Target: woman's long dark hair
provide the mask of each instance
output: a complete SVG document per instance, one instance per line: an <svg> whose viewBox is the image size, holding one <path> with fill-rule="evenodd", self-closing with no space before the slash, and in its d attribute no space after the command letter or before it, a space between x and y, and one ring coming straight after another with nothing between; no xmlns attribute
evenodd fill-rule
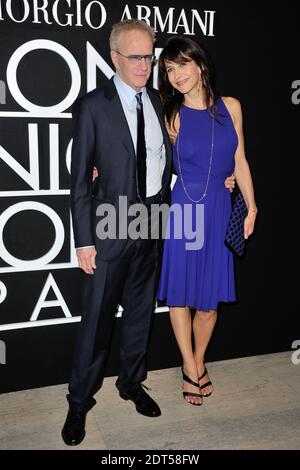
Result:
<svg viewBox="0 0 300 470"><path fill-rule="evenodd" d="M193 40L182 36L177 36L169 39L159 58L158 83L159 90L162 101L165 116L170 128L175 130L174 125L175 118L184 100L184 95L173 88L168 79L166 68L165 61L170 61L179 64L185 63L194 60L196 64L200 67L202 75L202 81L205 92L206 107L211 116L214 117L217 111L216 104L217 97L214 91L212 75L212 68L207 54L203 47Z"/></svg>

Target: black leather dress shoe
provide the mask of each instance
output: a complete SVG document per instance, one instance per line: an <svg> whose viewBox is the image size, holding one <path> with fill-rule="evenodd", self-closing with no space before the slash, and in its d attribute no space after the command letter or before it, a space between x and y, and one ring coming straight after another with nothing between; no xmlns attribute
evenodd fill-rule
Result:
<svg viewBox="0 0 300 470"><path fill-rule="evenodd" d="M62 437L65 443L65 444L74 446L79 444L84 439L85 435L85 428L86 412L76 412L69 409L66 420L64 426L62 430Z"/></svg>
<svg viewBox="0 0 300 470"><path fill-rule="evenodd" d="M124 392L122 391L119 392L120 397L125 400L129 400L133 401L136 407L137 412L143 415L150 417L157 417L161 415L161 411L159 407L155 401L145 392L144 388L148 388L143 385L144 384L139 384L134 388L129 391Z"/></svg>

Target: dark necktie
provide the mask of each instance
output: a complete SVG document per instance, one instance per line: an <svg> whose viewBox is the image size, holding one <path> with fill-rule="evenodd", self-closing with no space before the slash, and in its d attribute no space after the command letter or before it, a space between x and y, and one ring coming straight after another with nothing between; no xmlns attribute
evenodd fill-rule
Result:
<svg viewBox="0 0 300 470"><path fill-rule="evenodd" d="M142 92L140 92L135 95L136 96L137 104L136 108L137 110L137 146L136 148L137 166L138 186L139 194L142 200L145 201L146 197L146 156L145 133L145 127L143 109L142 96Z"/></svg>

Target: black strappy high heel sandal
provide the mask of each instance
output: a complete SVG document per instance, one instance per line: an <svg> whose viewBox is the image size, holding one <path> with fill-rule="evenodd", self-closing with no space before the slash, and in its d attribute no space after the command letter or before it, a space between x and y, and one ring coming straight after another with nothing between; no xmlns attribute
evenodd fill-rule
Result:
<svg viewBox="0 0 300 470"><path fill-rule="evenodd" d="M208 381L204 384L203 385L199 385L200 390L204 389L205 388L210 385L212 385L212 383L210 380ZM204 378L206 374L208 374L207 368L205 367L203 374L199 377L199 381L203 378ZM206 398L210 396L213 393L211 392L207 394L202 394L202 397Z"/></svg>
<svg viewBox="0 0 300 470"><path fill-rule="evenodd" d="M198 388L199 390L199 384L190 379L185 373L182 366L182 374L183 380ZM184 399L188 396L193 397L202 398L202 395L199 393L195 393L182 391ZM184 400L188 403L192 405L199 406L203 405L201 404L203 403L193 403L186 400Z"/></svg>

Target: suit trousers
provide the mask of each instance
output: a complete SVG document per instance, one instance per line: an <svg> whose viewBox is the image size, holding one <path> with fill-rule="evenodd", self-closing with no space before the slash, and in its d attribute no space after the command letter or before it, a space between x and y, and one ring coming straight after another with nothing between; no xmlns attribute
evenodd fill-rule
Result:
<svg viewBox="0 0 300 470"><path fill-rule="evenodd" d="M121 321L120 362L120 368L116 386L121 391L128 391L146 378L147 371L146 364L146 358L151 322L153 318L158 277L158 240L145 239L129 240L119 258L109 261L103 261L96 255L96 269L93 275L85 274L82 303L82 319L79 326L75 348L74 359L67 398L71 408L76 411L88 411L96 402L93 396L100 388L103 381L107 359L110 347L117 305L121 304L123 311Z"/></svg>

